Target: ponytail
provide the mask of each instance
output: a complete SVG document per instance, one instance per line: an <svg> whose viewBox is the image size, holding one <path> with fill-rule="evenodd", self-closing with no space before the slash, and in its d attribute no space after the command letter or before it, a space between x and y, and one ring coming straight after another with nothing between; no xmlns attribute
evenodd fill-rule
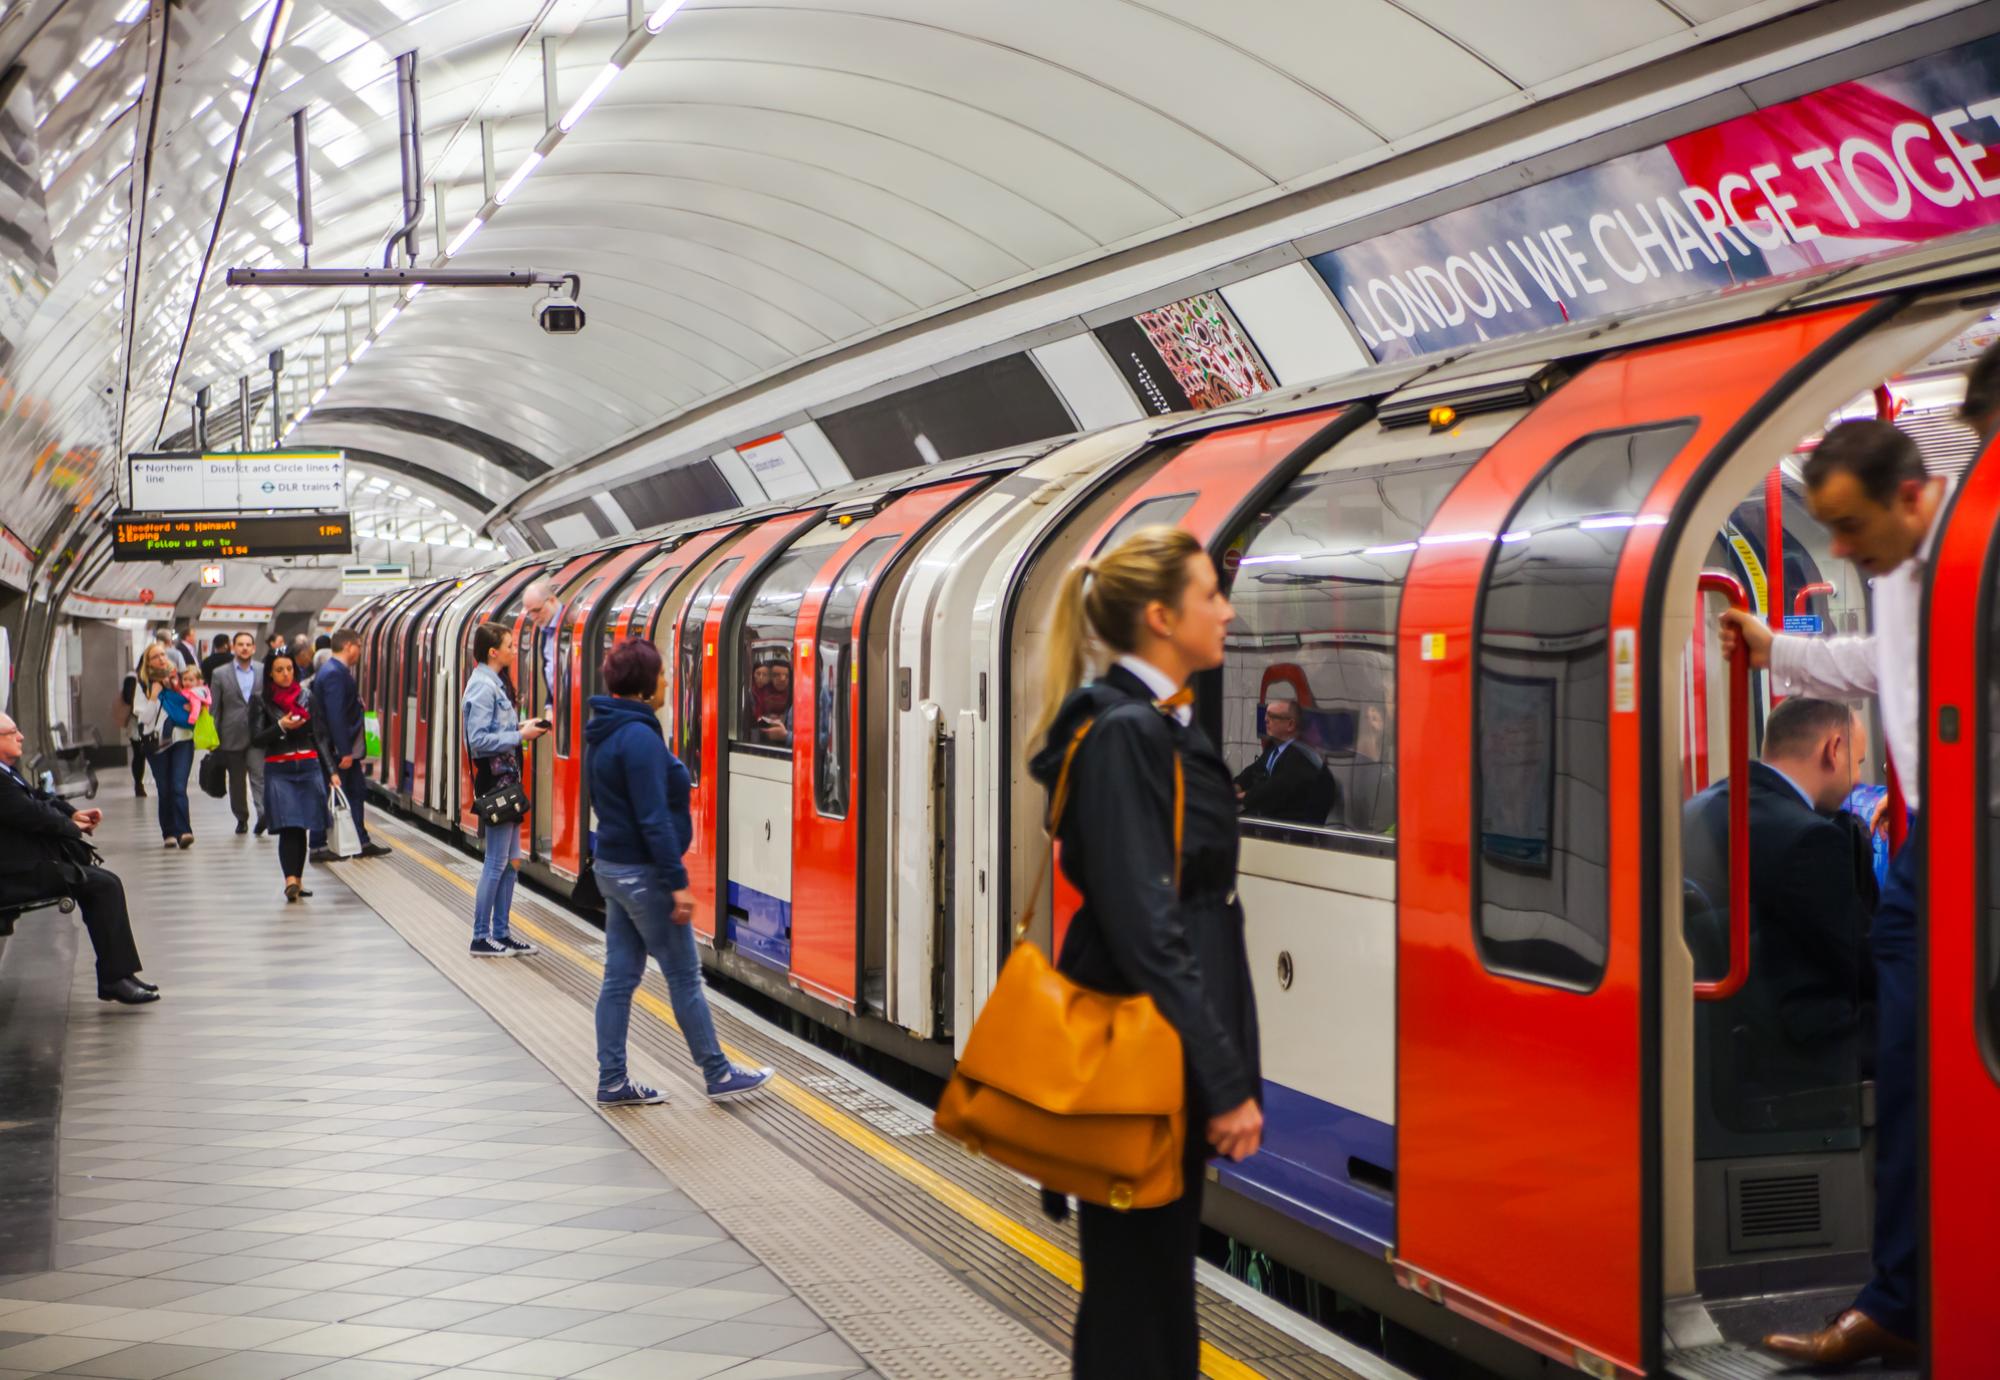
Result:
<svg viewBox="0 0 2000 1380"><path fill-rule="evenodd" d="M1153 602L1177 608L1188 583L1188 561L1204 549L1186 529L1156 524L1134 531L1110 551L1066 571L1059 586L1043 667L1042 703L1031 742L1038 742L1047 735L1068 695L1082 683L1085 670L1087 636L1093 636L1114 652L1130 652L1137 644L1141 617Z"/></svg>
<svg viewBox="0 0 2000 1380"><path fill-rule="evenodd" d="M1095 573L1091 562L1071 566L1064 574L1058 588L1056 606L1043 661L1041 705L1029 743L1038 743L1046 736L1067 697L1082 681L1085 668L1085 582Z"/></svg>

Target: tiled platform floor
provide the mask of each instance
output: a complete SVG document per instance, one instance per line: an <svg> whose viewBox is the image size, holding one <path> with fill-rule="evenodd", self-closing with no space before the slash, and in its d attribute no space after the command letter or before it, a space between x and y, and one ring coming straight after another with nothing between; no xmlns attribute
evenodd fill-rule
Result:
<svg viewBox="0 0 2000 1380"><path fill-rule="evenodd" d="M56 1231L49 1271L0 1278L0 1380L55 1374L152 1380L402 1380L406 1377L584 1376L596 1380L760 1380L867 1375L858 1357L801 1301L353 894L323 873L305 905L284 906L273 843L233 836L219 803L196 799L197 846L185 853L160 849L149 802L123 795L119 776L105 793L104 852L125 879L149 976L166 990L163 1002L134 1010L96 1002L87 944L81 944L67 1034ZM75 923L51 912L23 919L21 928Z"/></svg>

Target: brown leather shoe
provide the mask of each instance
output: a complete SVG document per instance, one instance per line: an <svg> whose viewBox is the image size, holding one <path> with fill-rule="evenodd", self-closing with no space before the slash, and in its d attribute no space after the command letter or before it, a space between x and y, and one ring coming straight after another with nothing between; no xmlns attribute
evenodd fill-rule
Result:
<svg viewBox="0 0 2000 1380"><path fill-rule="evenodd" d="M1826 1328L1811 1334L1776 1334L1765 1338L1762 1345L1767 1350L1793 1362L1826 1367L1847 1367L1875 1359L1912 1363L1916 1360L1918 1348L1914 1342L1893 1334L1858 1309L1849 1308L1838 1315Z"/></svg>

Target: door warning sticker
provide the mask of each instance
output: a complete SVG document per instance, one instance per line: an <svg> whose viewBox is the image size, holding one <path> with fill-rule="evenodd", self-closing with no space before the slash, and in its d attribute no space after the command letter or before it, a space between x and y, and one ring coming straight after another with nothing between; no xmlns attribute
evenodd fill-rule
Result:
<svg viewBox="0 0 2000 1380"><path fill-rule="evenodd" d="M1629 627L1613 629L1613 695L1615 712L1628 713L1636 710L1636 630Z"/></svg>
<svg viewBox="0 0 2000 1380"><path fill-rule="evenodd" d="M1424 633L1420 637L1421 657L1423 661L1442 661L1446 658L1447 638L1445 633Z"/></svg>

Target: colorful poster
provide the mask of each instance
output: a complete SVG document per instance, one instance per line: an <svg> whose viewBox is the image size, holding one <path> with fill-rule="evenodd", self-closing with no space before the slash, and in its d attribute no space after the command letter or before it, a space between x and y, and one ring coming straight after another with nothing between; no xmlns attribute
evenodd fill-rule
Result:
<svg viewBox="0 0 2000 1380"><path fill-rule="evenodd" d="M1567 321L1602 316L2000 223L2000 147L2000 89L2000 35L1855 81L1848 82L1388 234L1314 256L1312 260L1378 360L1404 358Z"/></svg>
<svg viewBox="0 0 2000 1380"><path fill-rule="evenodd" d="M1214 408L1268 391L1276 386L1275 379L1218 293L1202 293L1100 328L1096 333L1146 409L1156 413Z"/></svg>

